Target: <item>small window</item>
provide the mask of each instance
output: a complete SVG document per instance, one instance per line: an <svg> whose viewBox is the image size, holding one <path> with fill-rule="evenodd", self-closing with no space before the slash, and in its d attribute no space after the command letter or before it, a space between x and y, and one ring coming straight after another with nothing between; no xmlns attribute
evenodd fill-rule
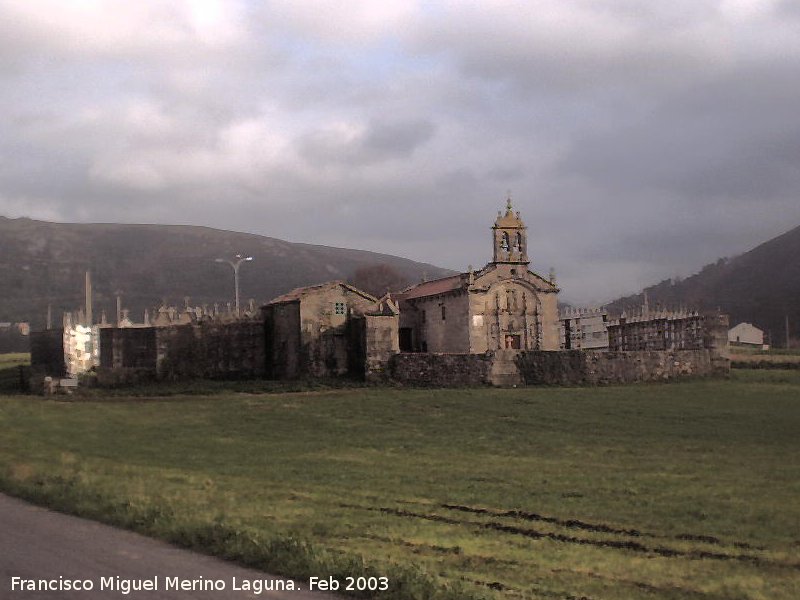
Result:
<svg viewBox="0 0 800 600"><path fill-rule="evenodd" d="M426 312L427 311L423 310L421 312L421 320L424 324L426 321Z"/></svg>
<svg viewBox="0 0 800 600"><path fill-rule="evenodd" d="M442 320L446 320L446 307L447 306L443 305L441 307L441 318Z"/></svg>
<svg viewBox="0 0 800 600"><path fill-rule="evenodd" d="M343 302L336 302L335 305L335 314L338 315L345 315L346 313L346 304Z"/></svg>

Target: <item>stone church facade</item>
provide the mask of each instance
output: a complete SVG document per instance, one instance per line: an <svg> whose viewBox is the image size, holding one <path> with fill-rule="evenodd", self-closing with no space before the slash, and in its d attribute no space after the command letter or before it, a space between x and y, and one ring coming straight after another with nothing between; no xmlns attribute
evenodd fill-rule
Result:
<svg viewBox="0 0 800 600"><path fill-rule="evenodd" d="M401 351L440 353L482 353L499 350L559 350L558 288L552 276L547 279L531 270L528 252L527 229L518 212L514 211L509 198L505 213L499 212L492 229L493 260L481 269L418 284L395 296L399 305L400 319L399 342Z"/></svg>

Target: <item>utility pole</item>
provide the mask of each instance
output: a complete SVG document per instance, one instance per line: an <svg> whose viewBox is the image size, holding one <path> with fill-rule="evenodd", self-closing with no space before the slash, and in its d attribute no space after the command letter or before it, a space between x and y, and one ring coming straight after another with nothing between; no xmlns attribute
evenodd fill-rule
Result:
<svg viewBox="0 0 800 600"><path fill-rule="evenodd" d="M92 290L91 273L87 269L85 277L85 313L86 325L91 327L93 323L92 304Z"/></svg>
<svg viewBox="0 0 800 600"><path fill-rule="evenodd" d="M785 330L786 348L788 349L790 346L790 340L789 321L789 317L787 313L785 316Z"/></svg>
<svg viewBox="0 0 800 600"><path fill-rule="evenodd" d="M235 257L235 261L219 258L215 259L215 262L229 264L232 268L234 272L235 303L236 317L240 316L239 284L239 268L242 262L246 262L254 260L252 256L244 256L238 253Z"/></svg>

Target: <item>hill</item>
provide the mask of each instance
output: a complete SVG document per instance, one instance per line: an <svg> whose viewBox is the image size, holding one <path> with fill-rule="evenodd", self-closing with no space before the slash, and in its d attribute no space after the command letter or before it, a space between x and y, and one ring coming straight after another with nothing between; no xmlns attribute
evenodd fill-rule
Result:
<svg viewBox="0 0 800 600"><path fill-rule="evenodd" d="M732 326L743 321L751 322L771 335L771 342L779 347L786 344L785 319L788 315L790 326L790 338L796 338L800 329L800 227L797 227L741 255L709 264L696 274L682 280L666 280L645 289L651 306L658 304L669 307L682 305L704 309L719 309L730 315ZM608 305L610 312L619 313L623 308L642 306L643 294L623 297Z"/></svg>
<svg viewBox="0 0 800 600"><path fill-rule="evenodd" d="M83 306L85 270L92 271L95 316L105 309L110 321L116 315L116 293L121 293L124 307L130 309L132 318L140 321L145 308L153 308L164 300L182 306L186 296L195 305L233 302L233 273L229 265L214 262L215 258L231 258L238 253L254 256L254 260L240 266L240 285L242 304L252 297L259 305L295 287L337 279L350 280L358 268L385 264L411 282L448 275L452 271L398 257L371 252L291 242L259 235L233 232L198 226L52 223L22 218L16 219L0 218L0 321L30 321L33 328L41 328L45 321L48 301L52 306L55 323L63 310L74 310Z"/></svg>

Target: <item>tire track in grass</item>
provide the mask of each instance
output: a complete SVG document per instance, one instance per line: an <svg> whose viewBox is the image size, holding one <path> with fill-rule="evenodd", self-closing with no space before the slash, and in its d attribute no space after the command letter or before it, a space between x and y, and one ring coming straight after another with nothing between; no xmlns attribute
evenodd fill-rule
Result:
<svg viewBox="0 0 800 600"><path fill-rule="evenodd" d="M550 571L557 574L579 575L611 583L628 585L649 593L672 592L677 592L681 594L681 597L686 599L693 598L699 600L718 599L719 595L712 593L711 594L698 590L675 585L655 585L636 580L604 575L593 571L587 571L555 568Z"/></svg>
<svg viewBox="0 0 800 600"><path fill-rule="evenodd" d="M633 537L663 538L699 542L720 546L731 545L737 548L749 550L767 550L761 546L754 546L745 542L735 541L728 543L724 542L718 538L709 535L685 533L670 537L634 529L616 528L603 524L595 524L575 519L564 519L543 515L538 513L519 510L498 510L462 505L448 504L439 504L441 508L474 514L511 518L530 521L544 522L569 528L601 533L608 533Z"/></svg>
<svg viewBox="0 0 800 600"><path fill-rule="evenodd" d="M601 533L607 533L637 537L658 537L654 534L633 529L615 528L602 524L593 524L575 519L566 520L521 510L514 510L502 511L463 505L445 504L439 504L441 508L463 512L500 517L516 518L522 520L545 522L571 528Z"/></svg>
<svg viewBox="0 0 800 600"><path fill-rule="evenodd" d="M558 542L629 551L646 554L654 554L668 558L705 559L746 562L760 567L767 566L800 570L800 563L791 563L772 560L749 554L731 554L701 550L684 551L662 546L647 546L639 542L630 540L626 541L603 539L582 538L556 533L504 524L496 521L478 522L454 518L441 515L421 513L386 507L371 507L343 504L342 508L350 508L380 512L396 516L422 519L457 526L466 526L523 536L532 539L547 539Z"/></svg>

